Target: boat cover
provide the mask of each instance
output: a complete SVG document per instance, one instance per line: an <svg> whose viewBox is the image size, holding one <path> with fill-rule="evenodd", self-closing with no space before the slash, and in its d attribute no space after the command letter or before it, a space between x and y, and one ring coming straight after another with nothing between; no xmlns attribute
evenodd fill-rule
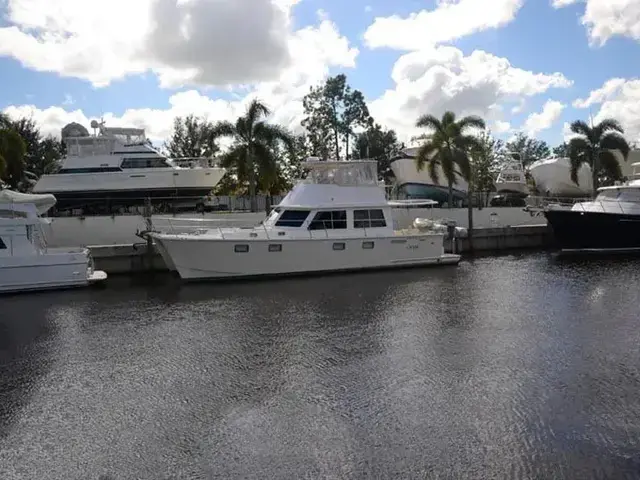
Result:
<svg viewBox="0 0 640 480"><path fill-rule="evenodd" d="M50 194L26 194L9 190L0 190L0 205L22 205L29 204L34 205L39 215L40 215L46 212L56 204L56 199L54 195Z"/></svg>

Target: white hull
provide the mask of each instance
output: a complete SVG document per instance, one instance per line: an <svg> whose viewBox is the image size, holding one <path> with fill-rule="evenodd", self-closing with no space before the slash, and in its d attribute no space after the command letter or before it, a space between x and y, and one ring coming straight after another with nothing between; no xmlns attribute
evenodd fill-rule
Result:
<svg viewBox="0 0 640 480"><path fill-rule="evenodd" d="M397 185L412 184L419 184L439 187L446 190L448 187L446 183L444 172L442 170L438 165L436 169L438 176L438 182L435 182L431 177L426 166L423 170L418 171L414 158L400 158L392 162L390 166L396 179ZM457 181L453 188L461 193L467 194L468 189L468 183L460 176L456 174Z"/></svg>
<svg viewBox="0 0 640 480"><path fill-rule="evenodd" d="M46 254L23 256L15 256L0 258L0 292L30 291L63 288L84 287L92 283L106 279L106 273L91 270L88 251L84 250L55 252L50 250Z"/></svg>
<svg viewBox="0 0 640 480"><path fill-rule="evenodd" d="M258 239L200 239L193 237L154 234L154 239L164 260L177 271L182 279L222 279L290 274L308 274L371 269L394 268L434 265L457 264L461 256L443 254L443 238L442 234L399 237L369 237L274 240ZM249 245L248 252L236 253L234 247L239 244ZM269 251L269 245L282 244L282 251ZM374 249L364 249L362 242L374 242ZM335 250L334 244L344 244L344 250Z"/></svg>
<svg viewBox="0 0 640 480"><path fill-rule="evenodd" d="M160 190L199 190L210 191L219 183L225 173L224 169L218 168L184 169L164 168L160 169L131 169L123 172L83 173L44 175L33 188L34 193L50 193L54 194L74 192L111 192L116 191L121 192L128 191L132 192Z"/></svg>
<svg viewBox="0 0 640 480"><path fill-rule="evenodd" d="M540 193L548 196L561 197L585 197L591 195L593 188L591 169L588 165L583 164L578 173L578 184L572 181L570 171L571 169L569 159L565 158L554 158L541 160L534 163L529 167L529 171L534 180L537 189Z"/></svg>

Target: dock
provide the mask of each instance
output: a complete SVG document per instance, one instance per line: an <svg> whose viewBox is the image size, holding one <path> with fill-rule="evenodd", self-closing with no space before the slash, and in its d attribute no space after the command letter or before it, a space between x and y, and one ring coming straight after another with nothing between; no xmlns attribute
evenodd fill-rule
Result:
<svg viewBox="0 0 640 480"><path fill-rule="evenodd" d="M550 227L545 225L525 225L474 229L473 236L473 252L500 252L525 249L544 249L553 246L553 237ZM141 243L114 245L99 245L89 246L97 269L102 270L110 274L127 274L154 271L167 271L168 269L160 255L152 245L150 250L146 243ZM468 238L445 239L445 252L453 253L471 254Z"/></svg>

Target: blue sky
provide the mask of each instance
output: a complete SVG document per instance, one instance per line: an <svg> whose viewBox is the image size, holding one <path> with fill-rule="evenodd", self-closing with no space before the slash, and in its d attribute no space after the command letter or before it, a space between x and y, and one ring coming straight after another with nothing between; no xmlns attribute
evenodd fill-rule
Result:
<svg viewBox="0 0 640 480"><path fill-rule="evenodd" d="M166 135L173 115L185 113L192 105L196 113L215 119L240 113L244 96L254 91L271 103L277 118L295 129L300 117L300 98L305 90L328 73L346 72L351 84L364 92L378 121L409 137L413 120L421 113L437 113L448 107L484 115L492 128L506 138L522 128L556 145L563 139L564 123L593 114L616 115L625 126L632 140L640 139L640 121L634 114L640 101L640 67L634 60L640 56L640 1L624 0L613 6L604 0L483 0L486 7L478 10L479 0L448 0L448 4L458 4L461 21L452 20L449 39L446 24L435 37L426 30L439 30L440 25L427 23L441 10L452 6L433 0L299 0L250 0L262 4L279 1L280 9L270 22L263 21L266 10L251 20L252 8L243 10L243 17L230 10L219 14L211 4L233 0L191 0L192 4L202 4L198 14L210 21L212 30L219 29L234 47L214 42L210 32L192 29L191 38L179 38L156 49L153 34L126 34L129 25L108 24L120 15L125 1L86 0L86 10L61 19L60 14L72 0L6 0L0 26L0 70L3 74L0 107L15 115L28 112L54 134L66 121L108 115L111 123L132 123L147 128L156 138ZM511 70L502 70L496 75L490 62L470 60L477 51L487 52L496 63L508 61L511 67L528 74L518 89L505 80ZM178 10L164 16L152 9L154 3L175 4L177 0L139 0L150 7L147 27L162 24L170 36L171 21L180 22ZM602 88L610 79L620 79L616 87L578 109L571 104ZM423 69L426 63L431 69L421 77L392 78L393 66L404 65L406 72ZM283 59L302 28L311 33L298 42L300 55ZM549 86L535 76L561 74L564 80ZM542 114L548 100L555 102L534 126L526 121L533 114ZM123 44L112 46L101 39L124 34ZM163 69L171 70L171 78L186 76L186 81L166 80L159 72ZM119 63L128 44L136 54ZM427 28L421 29L412 14L421 14ZM400 21L375 28L378 20L391 19ZM284 80L286 72L296 72L298 81ZM225 73L229 63L236 63L234 72ZM625 25L610 26L620 18L626 19ZM522 103L522 111L512 112L512 106ZM225 18L225 24L216 26L216 18ZM96 17L101 8L113 11ZM76 36L78 44L63 43ZM568 5L556 8L551 1Z"/></svg>

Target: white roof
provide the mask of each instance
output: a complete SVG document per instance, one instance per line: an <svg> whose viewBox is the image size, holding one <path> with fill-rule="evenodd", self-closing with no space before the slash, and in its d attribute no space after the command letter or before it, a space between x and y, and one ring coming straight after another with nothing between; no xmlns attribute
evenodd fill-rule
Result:
<svg viewBox="0 0 640 480"><path fill-rule="evenodd" d="M26 194L8 190L0 190L0 205L16 206L19 205L34 205L38 213L39 214L43 214L56 204L56 199L54 195L48 194Z"/></svg>

